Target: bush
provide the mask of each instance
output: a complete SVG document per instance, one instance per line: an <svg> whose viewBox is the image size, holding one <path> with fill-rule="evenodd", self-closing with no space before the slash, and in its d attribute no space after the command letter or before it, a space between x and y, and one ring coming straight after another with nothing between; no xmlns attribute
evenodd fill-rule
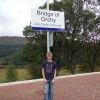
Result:
<svg viewBox="0 0 100 100"><path fill-rule="evenodd" d="M33 64L29 64L31 65L28 65L27 69L31 77L31 79L37 79L42 77L41 71L41 67L39 65Z"/></svg>
<svg viewBox="0 0 100 100"><path fill-rule="evenodd" d="M3 65L7 65L8 63L9 62L5 59L6 60L1 60L1 63L0 64Z"/></svg>
<svg viewBox="0 0 100 100"><path fill-rule="evenodd" d="M80 72L90 72L90 68L88 64L83 64L85 65L80 65Z"/></svg>
<svg viewBox="0 0 100 100"><path fill-rule="evenodd" d="M17 74L15 66L11 65L7 67L6 78L7 82L17 81L15 80L17 80Z"/></svg>

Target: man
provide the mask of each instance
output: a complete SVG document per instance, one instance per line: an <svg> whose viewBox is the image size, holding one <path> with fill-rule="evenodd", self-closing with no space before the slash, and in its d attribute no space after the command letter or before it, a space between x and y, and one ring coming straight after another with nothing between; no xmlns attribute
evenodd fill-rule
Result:
<svg viewBox="0 0 100 100"><path fill-rule="evenodd" d="M52 100L53 98L53 87L55 80L56 74L57 70L56 72L57 68L56 61L55 63L52 59L52 54L53 53L49 52L46 54L47 60L43 62L42 67L42 73L44 81L44 100Z"/></svg>

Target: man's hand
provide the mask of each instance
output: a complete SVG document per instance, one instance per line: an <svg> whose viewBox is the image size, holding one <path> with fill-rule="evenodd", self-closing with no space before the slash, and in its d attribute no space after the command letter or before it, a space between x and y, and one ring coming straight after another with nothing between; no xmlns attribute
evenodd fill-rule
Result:
<svg viewBox="0 0 100 100"><path fill-rule="evenodd" d="M47 81L48 80L44 79L44 83L47 83Z"/></svg>
<svg viewBox="0 0 100 100"><path fill-rule="evenodd" d="M52 82L53 84L55 81L55 79L53 79Z"/></svg>

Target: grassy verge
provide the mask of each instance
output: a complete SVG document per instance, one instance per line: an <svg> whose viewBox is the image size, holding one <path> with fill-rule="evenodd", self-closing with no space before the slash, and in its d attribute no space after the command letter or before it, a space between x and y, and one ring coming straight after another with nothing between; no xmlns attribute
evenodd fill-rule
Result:
<svg viewBox="0 0 100 100"><path fill-rule="evenodd" d="M0 69L0 83L2 83L6 82L6 78L5 80L6 76L6 69Z"/></svg>
<svg viewBox="0 0 100 100"><path fill-rule="evenodd" d="M18 77L17 81L19 81L26 80L30 78L30 76L26 69L22 68L23 69L19 68L21 69L16 69L17 73L17 79ZM0 83L4 83L7 82L6 77L6 69L0 69Z"/></svg>
<svg viewBox="0 0 100 100"><path fill-rule="evenodd" d="M27 70L28 69L22 68L18 68L20 69L16 69L17 75L17 81L20 81L27 80L31 79L31 77ZM3 83L7 82L6 77L6 70L8 69L0 69L0 83ZM58 72L58 76L70 75L70 72L68 70L62 69ZM76 74L82 73L83 72L77 71L76 70Z"/></svg>
<svg viewBox="0 0 100 100"><path fill-rule="evenodd" d="M16 76L18 76L18 80L25 80L30 79L30 76L27 70L23 68L21 69L16 69L18 75Z"/></svg>
<svg viewBox="0 0 100 100"><path fill-rule="evenodd" d="M58 72L58 76L61 76L70 75L70 72L68 70L62 69Z"/></svg>
<svg viewBox="0 0 100 100"><path fill-rule="evenodd" d="M20 69L16 69L17 73L17 81L27 80L30 79L30 76L28 72L25 68L18 68ZM7 82L6 77L6 69L0 69L0 83L4 83ZM68 71L63 69L59 71L58 76L70 75L69 74L71 73Z"/></svg>

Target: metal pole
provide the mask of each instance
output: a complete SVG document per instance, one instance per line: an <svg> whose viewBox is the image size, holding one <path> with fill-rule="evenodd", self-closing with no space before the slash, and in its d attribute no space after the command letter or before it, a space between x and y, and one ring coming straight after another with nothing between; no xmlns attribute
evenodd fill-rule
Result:
<svg viewBox="0 0 100 100"><path fill-rule="evenodd" d="M47 31L47 52L50 52L50 48L49 41L49 31ZM47 0L47 10L49 10L49 0Z"/></svg>
<svg viewBox="0 0 100 100"><path fill-rule="evenodd" d="M49 10L49 0L47 0L47 10Z"/></svg>

